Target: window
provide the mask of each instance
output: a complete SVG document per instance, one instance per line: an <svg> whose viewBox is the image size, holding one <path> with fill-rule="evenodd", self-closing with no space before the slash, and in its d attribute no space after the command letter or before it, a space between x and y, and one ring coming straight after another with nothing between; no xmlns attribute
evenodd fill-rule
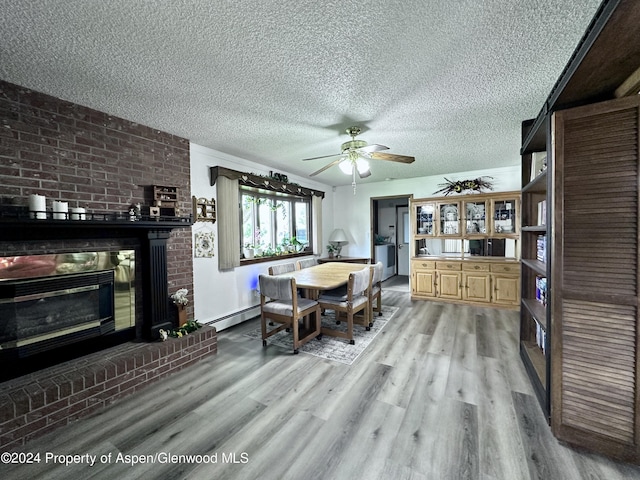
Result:
<svg viewBox="0 0 640 480"><path fill-rule="evenodd" d="M311 211L311 199L307 197L299 197L291 195L277 195L257 192L241 188L241 251L248 249L253 249L253 258L260 257L270 257L287 253L311 252L310 239Z"/></svg>

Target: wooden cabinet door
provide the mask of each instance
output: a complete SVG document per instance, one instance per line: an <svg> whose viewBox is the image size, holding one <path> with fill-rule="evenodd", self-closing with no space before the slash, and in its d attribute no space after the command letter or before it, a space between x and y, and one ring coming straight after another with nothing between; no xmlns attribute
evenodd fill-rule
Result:
<svg viewBox="0 0 640 480"><path fill-rule="evenodd" d="M556 436L562 440L633 462L640 461L640 424L639 420L640 390L638 384L638 312L640 285L638 273L640 238L638 202L639 157L640 94L629 97L557 112L552 119L554 154L554 202L551 272L551 403L552 427Z"/></svg>
<svg viewBox="0 0 640 480"><path fill-rule="evenodd" d="M435 281L436 276L435 271L419 270L415 270L413 277L414 281L412 290L414 294L431 297L435 297L436 294Z"/></svg>
<svg viewBox="0 0 640 480"><path fill-rule="evenodd" d="M492 279L493 281L493 295L492 302L496 304L507 305L515 305L519 304L520 298L519 294L520 290L519 277L503 275L498 275L494 274Z"/></svg>
<svg viewBox="0 0 640 480"><path fill-rule="evenodd" d="M465 273L463 275L463 284L462 299L477 302L484 302L489 303L491 299L491 279L490 274L481 272L477 273Z"/></svg>
<svg viewBox="0 0 640 480"><path fill-rule="evenodd" d="M457 299L461 299L461 272L438 271L438 281L437 296L442 298Z"/></svg>

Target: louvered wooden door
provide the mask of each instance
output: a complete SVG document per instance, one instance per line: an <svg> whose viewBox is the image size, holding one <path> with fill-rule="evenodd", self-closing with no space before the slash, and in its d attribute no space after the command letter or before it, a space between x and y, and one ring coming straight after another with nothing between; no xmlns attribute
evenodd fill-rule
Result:
<svg viewBox="0 0 640 480"><path fill-rule="evenodd" d="M639 462L639 456L638 325L638 214L639 179L638 150L640 97L636 96L554 113L552 124L554 150L553 191L554 219L552 247L551 418L554 434L562 440L629 461Z"/></svg>

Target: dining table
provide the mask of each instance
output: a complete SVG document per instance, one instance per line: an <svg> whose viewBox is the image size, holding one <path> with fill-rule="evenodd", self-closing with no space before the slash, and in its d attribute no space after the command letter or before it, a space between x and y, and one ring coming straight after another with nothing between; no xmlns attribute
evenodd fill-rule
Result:
<svg viewBox="0 0 640 480"><path fill-rule="evenodd" d="M339 287L348 283L350 273L372 267L368 264L358 264L343 262L330 262L312 266L304 269L284 273L279 275L290 276L296 280L297 287L301 289L320 291L318 290L330 290Z"/></svg>
<svg viewBox="0 0 640 480"><path fill-rule="evenodd" d="M331 290L347 284L349 280L350 273L362 270L366 268L371 268L371 264L359 264L343 262L330 262L316 265L302 269L280 274L278 275L294 277L299 290L302 290L305 297L317 299L320 291ZM340 337L350 339L353 343L352 332L353 324L348 327L347 333L331 328L321 327L321 334ZM305 318L305 328L309 328L309 317Z"/></svg>

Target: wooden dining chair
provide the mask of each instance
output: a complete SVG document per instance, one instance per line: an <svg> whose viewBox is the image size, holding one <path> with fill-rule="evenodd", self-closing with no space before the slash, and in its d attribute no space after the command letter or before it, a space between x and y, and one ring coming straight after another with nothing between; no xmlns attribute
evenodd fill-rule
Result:
<svg viewBox="0 0 640 480"><path fill-rule="evenodd" d="M378 262L371 267L372 271L372 277L371 286L369 290L369 304L370 320L372 324L374 321L374 300L375 302L375 310L378 314L378 317L382 315L381 303L382 289L381 285L384 268L384 264L382 262Z"/></svg>
<svg viewBox="0 0 640 480"><path fill-rule="evenodd" d="M305 269L318 264L318 262L316 258L309 258L311 259L307 259L299 260L296 262L297 270Z"/></svg>
<svg viewBox="0 0 640 480"><path fill-rule="evenodd" d="M277 275L294 271L296 267L295 263L291 262L287 263L275 265L270 266L268 270L270 276L271 275Z"/></svg>
<svg viewBox="0 0 640 480"><path fill-rule="evenodd" d="M318 301L299 297L297 293L296 279L288 276L274 276L259 274L261 321L261 326L263 346L267 347L267 338L283 330L291 331L293 335L293 353L298 354L299 347L321 334L321 328L320 307ZM303 337L300 339L300 323L307 323L310 328L303 331ZM267 320L281 325L269 330ZM304 317L313 314L314 319L307 322L303 322Z"/></svg>
<svg viewBox="0 0 640 480"><path fill-rule="evenodd" d="M269 275L278 275L287 273L292 272L296 269L295 263L292 262L288 263L281 264L269 266L268 271ZM269 322L270 327L274 325L273 322Z"/></svg>
<svg viewBox="0 0 640 480"><path fill-rule="evenodd" d="M350 273L345 295L341 295L336 291L321 293L317 299L321 309L334 311L338 321L343 313L346 318L347 326L347 332L326 328L322 328L322 333L329 335L347 339L351 345L355 344L353 336L353 330L354 322L363 325L369 330L371 326L370 320L368 291L371 286L371 272L369 268ZM361 320L355 315L359 312L363 312Z"/></svg>

